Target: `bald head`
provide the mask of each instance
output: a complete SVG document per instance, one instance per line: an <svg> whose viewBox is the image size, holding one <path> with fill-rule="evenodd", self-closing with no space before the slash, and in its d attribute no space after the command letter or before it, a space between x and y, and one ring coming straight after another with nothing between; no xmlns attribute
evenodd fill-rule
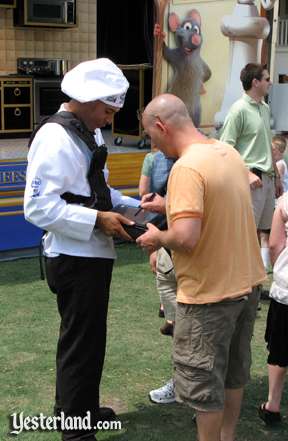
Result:
<svg viewBox="0 0 288 441"><path fill-rule="evenodd" d="M150 136L152 143L168 157L175 158L179 157L186 148L196 139L198 140L204 137L196 129L189 115L186 107L182 100L171 94L163 94L156 97L148 104L143 113L142 121L146 134Z"/></svg>
<svg viewBox="0 0 288 441"><path fill-rule="evenodd" d="M153 119L158 118L164 123L175 128L181 128L183 125L192 124L192 122L190 118L186 107L183 101L174 95L170 94L163 94L154 98L147 106L144 111L143 116L147 122L149 124Z"/></svg>

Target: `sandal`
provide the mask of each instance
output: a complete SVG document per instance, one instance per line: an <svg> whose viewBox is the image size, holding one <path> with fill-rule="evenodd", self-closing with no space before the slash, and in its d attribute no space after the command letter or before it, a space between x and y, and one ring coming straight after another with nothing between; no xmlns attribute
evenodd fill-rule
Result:
<svg viewBox="0 0 288 441"><path fill-rule="evenodd" d="M258 414L260 418L264 421L266 425L272 426L273 425L281 422L281 416L280 412L273 412L266 409L266 403L262 403L259 408L258 410Z"/></svg>

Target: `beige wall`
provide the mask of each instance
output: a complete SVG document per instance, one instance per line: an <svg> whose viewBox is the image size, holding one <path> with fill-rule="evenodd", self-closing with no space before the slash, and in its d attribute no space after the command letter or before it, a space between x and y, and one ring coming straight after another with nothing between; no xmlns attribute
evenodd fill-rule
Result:
<svg viewBox="0 0 288 441"><path fill-rule="evenodd" d="M18 57L40 57L63 58L69 60L69 68L84 60L96 58L96 0L82 0L77 2L77 11L78 27L73 29L40 29L18 28L13 26L13 13L12 9L0 8L0 71L7 71L11 72L16 71L16 61Z"/></svg>

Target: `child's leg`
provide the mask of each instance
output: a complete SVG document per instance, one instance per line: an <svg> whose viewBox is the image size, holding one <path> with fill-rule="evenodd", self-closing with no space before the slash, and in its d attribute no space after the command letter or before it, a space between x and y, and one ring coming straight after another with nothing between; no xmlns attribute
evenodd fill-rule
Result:
<svg viewBox="0 0 288 441"><path fill-rule="evenodd" d="M280 412L280 407L282 395L285 379L287 368L268 364L269 386L269 391L268 400L265 406L266 409L272 412Z"/></svg>

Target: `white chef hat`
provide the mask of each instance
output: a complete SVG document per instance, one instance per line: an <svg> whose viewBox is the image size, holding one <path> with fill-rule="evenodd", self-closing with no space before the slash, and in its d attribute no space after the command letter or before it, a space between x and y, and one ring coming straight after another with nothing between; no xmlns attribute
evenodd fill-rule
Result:
<svg viewBox="0 0 288 441"><path fill-rule="evenodd" d="M79 64L65 74L61 84L61 90L71 98L83 103L93 101L99 100L114 107L122 108L124 104L126 92L129 86L129 84L122 72L112 61L106 58L99 58L99 59L83 62Z"/></svg>

